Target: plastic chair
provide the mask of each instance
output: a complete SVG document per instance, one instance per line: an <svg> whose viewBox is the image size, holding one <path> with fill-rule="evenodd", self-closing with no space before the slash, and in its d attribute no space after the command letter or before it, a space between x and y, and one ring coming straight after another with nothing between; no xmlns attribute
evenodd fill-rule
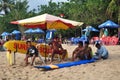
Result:
<svg viewBox="0 0 120 80"><path fill-rule="evenodd" d="M119 40L117 37L112 37L110 42L111 42L112 45L117 45Z"/></svg>

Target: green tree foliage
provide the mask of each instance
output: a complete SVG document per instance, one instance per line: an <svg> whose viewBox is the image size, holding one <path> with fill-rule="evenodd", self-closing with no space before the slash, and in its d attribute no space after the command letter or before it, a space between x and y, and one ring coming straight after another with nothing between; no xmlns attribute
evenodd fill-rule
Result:
<svg viewBox="0 0 120 80"><path fill-rule="evenodd" d="M25 28L18 25L10 24L11 21L14 21L22 19L33 16L36 14L32 11L28 12L27 10L29 6L27 4L29 3L25 0L20 1L22 0L14 0L14 3L12 3L13 7L11 9L8 14L6 14L2 17L1 18L0 23L1 27L0 25L1 31L0 32L2 32L6 31L10 32L16 29L21 31L22 32L23 32ZM7 1L6 3L8 3Z"/></svg>
<svg viewBox="0 0 120 80"><path fill-rule="evenodd" d="M87 27L85 26L90 25L96 27L100 24L107 20L107 19L111 19L116 22L120 23L120 0L68 0L68 2L60 2L56 3L51 0L49 2L47 5L39 5L38 9L38 13L35 13L35 9L29 12L27 10L29 6L27 0L0 0L0 12L2 9L5 13L5 14L2 18L1 16L0 25L0 32L7 31L12 31L14 29L18 29L22 31L24 31L24 29L23 27L19 27L18 25L13 25L9 23L14 20L18 20L42 14L47 13L57 16L60 16L60 14L64 14L63 18L64 18L77 21L84 22L84 24L85 25L76 27L76 29L60 30L58 30L57 34L62 34L62 36L69 36L67 37L74 36L80 36L81 34L81 28L79 27ZM13 26L17 26L17 27L13 27ZM72 35L69 35L70 34Z"/></svg>
<svg viewBox="0 0 120 80"><path fill-rule="evenodd" d="M5 14L7 14L12 10L14 6L14 2L13 1L15 0L0 0L0 11L4 11Z"/></svg>
<svg viewBox="0 0 120 80"><path fill-rule="evenodd" d="M111 0L107 8L106 13L106 14L109 20L110 19L116 21L118 18L118 7L117 0Z"/></svg>

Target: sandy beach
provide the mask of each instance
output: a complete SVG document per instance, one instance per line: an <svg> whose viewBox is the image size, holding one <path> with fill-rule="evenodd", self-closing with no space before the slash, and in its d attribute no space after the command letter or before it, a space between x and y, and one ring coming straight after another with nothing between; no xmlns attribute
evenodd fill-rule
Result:
<svg viewBox="0 0 120 80"><path fill-rule="evenodd" d="M0 52L0 80L120 80L120 45L115 45L117 46L106 46L110 54L109 59L105 60L101 60L93 63L80 65L76 66L69 67L65 68L57 69L54 70L44 71L41 69L37 69L31 66L24 66L24 59L25 55L23 54L16 53L16 64L11 66L7 63L6 54L6 52ZM72 53L72 52L75 48L78 45L63 45L64 48L68 50L69 56L70 58ZM96 50L96 49L92 44L91 46L94 53ZM40 59L35 60L37 61Z"/></svg>

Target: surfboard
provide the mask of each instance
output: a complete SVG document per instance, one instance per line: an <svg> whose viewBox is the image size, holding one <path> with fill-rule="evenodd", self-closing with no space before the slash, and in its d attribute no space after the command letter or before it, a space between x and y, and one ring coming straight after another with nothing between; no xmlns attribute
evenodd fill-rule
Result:
<svg viewBox="0 0 120 80"><path fill-rule="evenodd" d="M27 50L27 46L25 41L14 40L10 40L10 41L5 42L3 46L7 49L5 50L10 50L12 52L16 52L16 51L23 54L26 54ZM31 43L34 44L35 46L35 43Z"/></svg>
<svg viewBox="0 0 120 80"><path fill-rule="evenodd" d="M27 48L26 41L15 40L12 40L5 42L3 46L7 49L5 50L10 50L12 52L17 52L22 54L26 54L27 52ZM49 47L46 43L46 45L44 44L38 44L34 42L32 42L32 45L37 46L39 52L42 57L45 57L45 51L46 49L46 53L48 53L50 48ZM47 57L48 55L49 54L46 54Z"/></svg>
<svg viewBox="0 0 120 80"><path fill-rule="evenodd" d="M10 50L12 52L17 52L22 54L26 54L27 52L27 48L26 41L15 40L11 40L6 42L5 42L3 46L8 50ZM38 44L34 42L32 42L32 45L36 46L41 56L44 57L46 56L47 57L51 49L49 45L47 44ZM68 57L68 53L67 52L66 59ZM45 55L45 53L46 53L46 54Z"/></svg>
<svg viewBox="0 0 120 80"><path fill-rule="evenodd" d="M7 60L9 65L12 65L13 63L12 55L8 50L6 54Z"/></svg>
<svg viewBox="0 0 120 80"><path fill-rule="evenodd" d="M40 68L47 70L55 69L68 67L75 66L83 64L92 63L96 61L93 59L89 60L83 60L71 62L62 63L58 64L51 65L39 66L34 66L34 67L39 69Z"/></svg>

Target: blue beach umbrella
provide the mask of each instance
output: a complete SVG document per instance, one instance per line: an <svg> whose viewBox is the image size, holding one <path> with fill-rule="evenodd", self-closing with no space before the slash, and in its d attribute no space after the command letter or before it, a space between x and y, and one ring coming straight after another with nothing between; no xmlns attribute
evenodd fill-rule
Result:
<svg viewBox="0 0 120 80"><path fill-rule="evenodd" d="M38 28L36 29L35 30L34 28L33 33L44 33L44 31L42 29Z"/></svg>
<svg viewBox="0 0 120 80"><path fill-rule="evenodd" d="M4 32L0 35L2 36L6 36L11 34L7 32Z"/></svg>
<svg viewBox="0 0 120 80"><path fill-rule="evenodd" d="M32 33L34 32L34 30L30 28L31 29L27 29L24 33L29 33L27 34Z"/></svg>
<svg viewBox="0 0 120 80"><path fill-rule="evenodd" d="M15 30L11 33L14 34L20 34L20 31L16 30Z"/></svg>
<svg viewBox="0 0 120 80"><path fill-rule="evenodd" d="M87 29L91 31L98 32L100 31L91 26L89 26L86 30L86 28L81 31L87 31Z"/></svg>
<svg viewBox="0 0 120 80"><path fill-rule="evenodd" d="M120 26L120 25L117 24L110 20L108 20L97 27L102 28L119 28Z"/></svg>

